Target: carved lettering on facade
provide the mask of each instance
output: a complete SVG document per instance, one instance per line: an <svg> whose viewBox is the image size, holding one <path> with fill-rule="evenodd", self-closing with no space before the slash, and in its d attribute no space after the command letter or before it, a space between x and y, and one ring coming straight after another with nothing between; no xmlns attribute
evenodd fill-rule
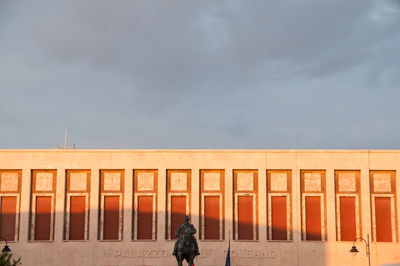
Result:
<svg viewBox="0 0 400 266"><path fill-rule="evenodd" d="M1 184L0 191L18 191L18 173L2 173L1 175L0 186Z"/></svg>
<svg viewBox="0 0 400 266"><path fill-rule="evenodd" d="M240 191L252 191L254 190L254 186L253 173L251 172L238 172L237 175L237 190Z"/></svg>
<svg viewBox="0 0 400 266"><path fill-rule="evenodd" d="M37 173L36 176L36 191L52 191L53 189L53 173Z"/></svg>
<svg viewBox="0 0 400 266"><path fill-rule="evenodd" d="M73 191L86 191L87 187L87 173L83 172L72 172L74 173L70 173L70 190Z"/></svg>
<svg viewBox="0 0 400 266"><path fill-rule="evenodd" d="M220 173L204 173L204 190L211 191L219 191L220 189Z"/></svg>
<svg viewBox="0 0 400 266"><path fill-rule="evenodd" d="M123 258L127 259L134 258L165 258L171 256L172 256L170 250L164 249L107 249L103 250L103 257L108 258Z"/></svg>
<svg viewBox="0 0 400 266"><path fill-rule="evenodd" d="M186 191L187 189L187 173L173 172L171 174L171 190L174 191Z"/></svg>
<svg viewBox="0 0 400 266"><path fill-rule="evenodd" d="M287 173L271 173L271 191L287 191Z"/></svg>
<svg viewBox="0 0 400 266"><path fill-rule="evenodd" d="M123 249L114 249L110 248L102 251L103 258L133 259L144 258L163 258L172 257L171 250L169 249L144 248L140 249L131 248ZM238 258L275 259L277 256L277 249L258 249L260 248L253 249L250 248L246 249L231 249L231 258ZM198 258L206 258L211 256L216 250L210 249L205 248L200 250L202 254ZM226 255L228 250L224 250L224 258Z"/></svg>
<svg viewBox="0 0 400 266"><path fill-rule="evenodd" d="M373 177L374 191L375 192L391 192L391 175L388 173L374 173Z"/></svg>
<svg viewBox="0 0 400 266"><path fill-rule="evenodd" d="M339 192L355 192L356 190L356 177L355 173L339 173L338 182L338 188Z"/></svg>
<svg viewBox="0 0 400 266"><path fill-rule="evenodd" d="M321 191L322 186L321 185L321 174L319 173L305 173L304 176L304 191L311 192L317 191Z"/></svg>
<svg viewBox="0 0 400 266"><path fill-rule="evenodd" d="M104 173L104 190L113 191L120 191L121 187L121 173L117 172L108 172Z"/></svg>
<svg viewBox="0 0 400 266"><path fill-rule="evenodd" d="M144 172L139 172L138 175L138 185L137 189L140 191L152 191L154 188L154 173Z"/></svg>
<svg viewBox="0 0 400 266"><path fill-rule="evenodd" d="M275 259L277 255L277 251L274 249L265 249L267 250L259 249L232 249L231 252L231 257L234 258L260 258L271 259ZM224 254L226 255L227 250Z"/></svg>

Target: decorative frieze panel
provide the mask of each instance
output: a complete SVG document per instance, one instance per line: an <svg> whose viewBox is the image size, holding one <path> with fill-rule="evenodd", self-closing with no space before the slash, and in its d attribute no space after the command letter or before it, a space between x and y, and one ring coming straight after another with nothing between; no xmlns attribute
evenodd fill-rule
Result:
<svg viewBox="0 0 400 266"><path fill-rule="evenodd" d="M320 192L322 188L321 181L321 174L323 173L317 172L306 172L308 173L304 173L304 187L303 187L305 192Z"/></svg>
<svg viewBox="0 0 400 266"><path fill-rule="evenodd" d="M284 172L278 171L273 171L271 172L270 173L270 190L271 192L275 192L282 191L287 192L288 184L288 175L287 171L282 171Z"/></svg>
<svg viewBox="0 0 400 266"><path fill-rule="evenodd" d="M203 185L204 183L203 188L206 191L220 191L221 189L221 173L219 172L204 172L203 175L203 180L204 178Z"/></svg>
<svg viewBox="0 0 400 266"><path fill-rule="evenodd" d="M205 239L224 240L224 195L225 177L224 179L225 171L223 170L200 170L201 188L201 194L200 211L201 215L200 224L200 238Z"/></svg>
<svg viewBox="0 0 400 266"><path fill-rule="evenodd" d="M19 187L19 173L17 172L1 172L0 175L0 192L17 192Z"/></svg>
<svg viewBox="0 0 400 266"><path fill-rule="evenodd" d="M140 172L137 172L137 190L140 191L153 191L154 189L155 177L156 173L153 172L155 171L149 172L145 172L137 170Z"/></svg>
<svg viewBox="0 0 400 266"><path fill-rule="evenodd" d="M360 173L357 171L337 171L337 182L338 180L337 188L338 192L356 192L357 188L356 187L356 177L357 173Z"/></svg>
<svg viewBox="0 0 400 266"><path fill-rule="evenodd" d="M234 239L239 240L258 240L258 170L233 170L234 182Z"/></svg>
<svg viewBox="0 0 400 266"><path fill-rule="evenodd" d="M252 172L237 172L237 191L254 191L254 176Z"/></svg>
<svg viewBox="0 0 400 266"><path fill-rule="evenodd" d="M0 236L10 241L17 241L19 237L20 204L21 194L21 184L22 170L0 170Z"/></svg>
<svg viewBox="0 0 400 266"><path fill-rule="evenodd" d="M373 192L376 193L383 193L392 192L391 184L392 178L391 179L391 174L386 172L386 173L375 172L373 175L373 181L372 179L373 187Z"/></svg>
<svg viewBox="0 0 400 266"><path fill-rule="evenodd" d="M105 192L106 191L120 191L121 189L121 173L119 172L105 172L103 182Z"/></svg>
<svg viewBox="0 0 400 266"><path fill-rule="evenodd" d="M32 170L32 174L31 215L30 240L41 240L50 241L54 240L54 219L55 215L56 193L56 180L57 170Z"/></svg>
<svg viewBox="0 0 400 266"><path fill-rule="evenodd" d="M133 225L133 229L132 240L156 240L157 236L157 192L158 170L134 170L134 200Z"/></svg>
<svg viewBox="0 0 400 266"><path fill-rule="evenodd" d="M69 174L69 190L72 191L86 191L88 187L88 175L87 171L67 171L67 174Z"/></svg>
<svg viewBox="0 0 400 266"><path fill-rule="evenodd" d="M301 170L301 178L302 222L302 240L325 241L326 239L326 205L325 182L325 170Z"/></svg>
<svg viewBox="0 0 400 266"><path fill-rule="evenodd" d="M375 170L370 172L371 200L371 217L373 241L380 242L397 242L397 230L396 191L396 171Z"/></svg>
<svg viewBox="0 0 400 266"><path fill-rule="evenodd" d="M268 233L268 240L292 240L292 220L291 195L292 191L291 186L291 170L267 170L267 205Z"/></svg>
<svg viewBox="0 0 400 266"><path fill-rule="evenodd" d="M38 172L36 175L36 187L35 185L36 191L52 191L53 187L53 173L45 172Z"/></svg>
<svg viewBox="0 0 400 266"><path fill-rule="evenodd" d="M171 172L170 178L171 180L170 187L171 191L186 191L187 189L187 181L188 177L186 172Z"/></svg>

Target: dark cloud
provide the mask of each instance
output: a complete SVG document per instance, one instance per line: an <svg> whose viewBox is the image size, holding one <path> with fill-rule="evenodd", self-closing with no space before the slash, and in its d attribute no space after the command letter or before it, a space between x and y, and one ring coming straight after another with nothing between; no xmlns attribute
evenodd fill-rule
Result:
<svg viewBox="0 0 400 266"><path fill-rule="evenodd" d="M6 1L0 1L0 108L0 146L4 148L53 147L62 142L64 127L69 128L71 140L84 148L398 148L399 123L397 119L400 75L400 7L397 1L343 0L324 2L315 0L269 1L179 1L110 1L106 0L70 1Z"/></svg>

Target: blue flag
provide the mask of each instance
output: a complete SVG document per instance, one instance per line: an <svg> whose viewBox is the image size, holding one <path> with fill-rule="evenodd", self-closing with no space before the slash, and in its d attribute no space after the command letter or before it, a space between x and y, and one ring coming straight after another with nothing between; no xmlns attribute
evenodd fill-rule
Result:
<svg viewBox="0 0 400 266"><path fill-rule="evenodd" d="M230 237L229 239L229 243L228 250L226 258L225 266L230 266L231 265L230 262Z"/></svg>

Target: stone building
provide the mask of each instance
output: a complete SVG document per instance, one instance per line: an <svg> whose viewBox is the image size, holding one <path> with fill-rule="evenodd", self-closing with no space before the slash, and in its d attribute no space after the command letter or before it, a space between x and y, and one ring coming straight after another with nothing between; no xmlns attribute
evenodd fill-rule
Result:
<svg viewBox="0 0 400 266"><path fill-rule="evenodd" d="M129 150L0 150L0 236L7 239L14 254L22 257L23 265L91 265L95 266L118 265L177 265L172 254L175 227L183 221L183 215L188 214L197 229L201 256L196 259L195 265L223 265L230 240L232 265L369 265L364 242L356 242L359 253L355 255L349 252L354 239L370 237L371 265L394 265L400 262L399 225L400 202L396 192L400 190L400 151L394 150Z"/></svg>

